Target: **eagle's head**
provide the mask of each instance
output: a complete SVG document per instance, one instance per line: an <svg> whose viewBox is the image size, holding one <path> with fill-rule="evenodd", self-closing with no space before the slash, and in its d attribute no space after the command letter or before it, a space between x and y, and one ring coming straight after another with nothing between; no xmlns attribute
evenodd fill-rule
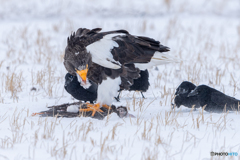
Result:
<svg viewBox="0 0 240 160"><path fill-rule="evenodd" d="M75 37L75 33L73 33L67 41L68 42L67 46L65 50L64 61L64 65L67 71L71 74L78 77L78 80L83 87L85 88L89 88L91 86L91 82L90 84L87 77L88 70L92 63L91 56L92 55L88 53L83 43L81 42L79 37Z"/></svg>

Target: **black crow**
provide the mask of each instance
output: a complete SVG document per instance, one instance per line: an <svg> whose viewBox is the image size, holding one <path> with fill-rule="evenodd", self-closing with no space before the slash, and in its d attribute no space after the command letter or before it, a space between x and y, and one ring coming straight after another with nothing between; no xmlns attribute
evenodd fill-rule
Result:
<svg viewBox="0 0 240 160"><path fill-rule="evenodd" d="M65 90L70 94L76 99L87 102L88 100L91 103L96 100L97 96L97 90L98 86L93 82L91 80L89 81L93 84L90 88L86 89L81 86L77 79L77 76L74 76L68 73L67 73L65 77ZM134 90L134 91L138 90L136 91L146 92L147 88L148 90L149 84L148 79L149 75L147 70L140 72L141 77L137 79L134 80L134 82L133 86L130 87L130 91ZM122 90L118 91L121 92ZM119 102L119 97L118 100ZM117 98L116 99L117 101Z"/></svg>
<svg viewBox="0 0 240 160"><path fill-rule="evenodd" d="M145 98L142 92L146 92L148 89L150 85L149 80L149 74L148 70L144 70L143 72L141 69L140 76L142 76L137 79L134 79L133 81L133 85L131 86L130 87L129 91L140 91L142 95L143 98ZM118 96L114 98L118 101L120 101L120 98L119 97L122 90L124 90L123 87L122 89L120 85L120 88Z"/></svg>
<svg viewBox="0 0 240 160"><path fill-rule="evenodd" d="M66 69L70 74L78 76L78 79L81 85L85 88L89 88L91 85L90 80L94 82L98 85L97 98L97 104L88 105L88 109L93 111L93 116L96 111L100 111L101 107L109 108L112 104L114 96L116 96L119 89L119 85L121 84L123 88L128 90L133 83L133 80L139 78L140 70L144 70L154 66L180 61L163 52L168 52L170 49L166 46L162 45L159 41L147 37L131 35L125 30L119 30L104 32L100 32L102 28L89 29L83 28L79 28L76 33L74 32L67 40L67 44L64 57L64 65ZM88 111L85 109L80 109L81 112Z"/></svg>
<svg viewBox="0 0 240 160"><path fill-rule="evenodd" d="M188 96L189 93L197 87L192 83L188 81L183 81L176 90L175 95L174 103L178 108L182 105L189 108L192 108L194 104L194 108L199 108L201 107L198 101L198 100L197 96L193 96L189 97Z"/></svg>
<svg viewBox="0 0 240 160"><path fill-rule="evenodd" d="M201 106L202 107L206 106L204 110L210 112L223 112L225 109L226 106L226 111L231 111L238 110L238 106L240 105L240 100L236 99L225 94L215 89L205 85L199 85L190 93L188 95L189 97L196 96L197 96L199 102Z"/></svg>
<svg viewBox="0 0 240 160"><path fill-rule="evenodd" d="M65 76L65 83L64 87L66 91L70 94L76 99L86 102L89 101L91 103L97 99L97 88L98 88L97 84L96 84L90 80L90 82L92 85L88 88L86 89L81 86L77 79L77 76L74 76L68 73Z"/></svg>

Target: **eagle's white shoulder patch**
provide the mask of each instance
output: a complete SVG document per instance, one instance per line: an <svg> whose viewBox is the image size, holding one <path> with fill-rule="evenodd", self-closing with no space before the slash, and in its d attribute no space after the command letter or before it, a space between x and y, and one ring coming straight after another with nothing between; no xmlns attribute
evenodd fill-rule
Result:
<svg viewBox="0 0 240 160"><path fill-rule="evenodd" d="M122 33L119 34L117 33L113 34L109 34L103 37L102 39L91 44L86 47L87 51L92 55L92 61L95 63L107 68L116 69L117 69L121 68L121 64L117 61L114 60L111 51L114 47L119 47L118 43L113 40L112 38L115 36L122 35L126 35Z"/></svg>

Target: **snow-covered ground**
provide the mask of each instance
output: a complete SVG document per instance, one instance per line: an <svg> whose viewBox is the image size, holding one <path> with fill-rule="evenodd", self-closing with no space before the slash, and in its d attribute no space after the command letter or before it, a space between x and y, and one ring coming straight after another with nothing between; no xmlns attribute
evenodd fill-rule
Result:
<svg viewBox="0 0 240 160"><path fill-rule="evenodd" d="M0 0L0 117L0 160L23 160L64 159L68 160L73 159L157 159L240 159L240 117L238 112L232 112L220 114L206 112L201 110L193 111L183 106L179 109L171 110L171 103L175 90L183 80L189 80L197 84L206 84L220 90L229 95L240 99L240 0L200 0L196 1L188 0L141 0L113 0L87 0L75 1L53 0L49 1L33 0L20 1L12 0ZM121 96L121 102L114 102L116 106L123 105L128 106L129 112L138 118L132 118L120 119L117 115L113 114L101 121L89 118L49 118L31 117L32 113L46 110L48 106L75 101L63 88L66 71L63 65L63 57L67 39L69 35L81 27L91 28L100 27L105 31L120 29L126 29L132 34L146 36L160 40L162 44L169 46L171 50L169 54L182 59L183 63L165 65L150 69L150 89L144 94L147 99L142 99L140 93L124 91ZM237 152L239 156L217 157L210 157L210 151L219 152ZM35 87L36 91L30 89Z"/></svg>

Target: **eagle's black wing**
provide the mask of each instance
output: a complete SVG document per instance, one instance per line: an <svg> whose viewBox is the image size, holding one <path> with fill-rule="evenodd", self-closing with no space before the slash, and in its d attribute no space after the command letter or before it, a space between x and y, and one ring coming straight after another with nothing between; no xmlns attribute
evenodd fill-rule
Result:
<svg viewBox="0 0 240 160"><path fill-rule="evenodd" d="M165 46L161 45L159 41L154 41L156 40L147 37L143 37L133 36L129 34L125 34L127 35L122 35L114 37L113 36L113 40L117 42L119 46L120 47L117 47L113 48L111 52L112 52L114 60L118 61L122 64L137 63L146 63L150 62L151 59L156 51L161 52L165 52L169 51L169 48Z"/></svg>

